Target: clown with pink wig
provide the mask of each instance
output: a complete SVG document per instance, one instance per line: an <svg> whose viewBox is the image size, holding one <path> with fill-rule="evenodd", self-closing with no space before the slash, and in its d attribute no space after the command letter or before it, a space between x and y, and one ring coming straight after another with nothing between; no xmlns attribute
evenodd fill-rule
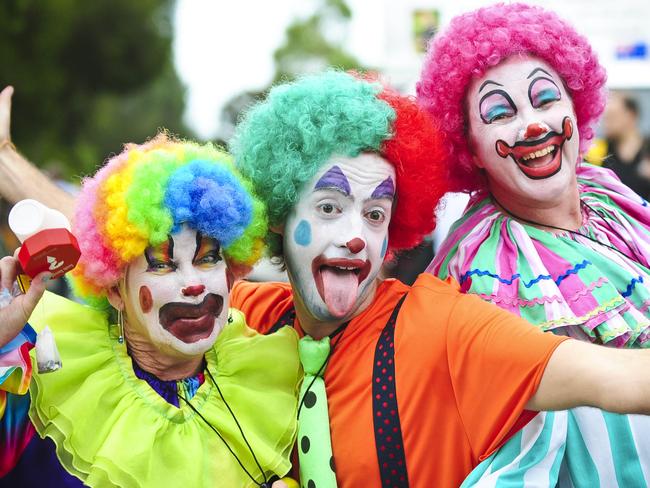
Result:
<svg viewBox="0 0 650 488"><path fill-rule="evenodd" d="M586 39L553 12L521 4L499 4L460 15L431 44L418 87L419 103L438 119L447 141L447 158L453 190L471 193L471 200L461 219L455 223L428 270L443 278L454 277L465 292L472 293L528 320L544 331L612 347L650 348L650 292L645 284L650 281L650 211L647 202L621 183L611 171L586 164L581 159L591 143L596 123L604 107L606 73ZM531 483L541 475L549 487L568 480L576 486L645 486L650 480L650 466L638 460L650 431L649 418L618 416L588 409L578 409L566 412L542 413L468 479L467 484L488 485L508 479Z"/></svg>
<svg viewBox="0 0 650 488"><path fill-rule="evenodd" d="M48 293L38 301L44 289L40 275L29 290L2 310L3 331L20 328L33 308L29 322L17 338L0 348L0 360L5 367L14 349L27 355L22 369L16 367L3 382L22 385L7 394L0 426L0 483L4 486L267 486L290 470L289 456L295 439L297 403L296 390L302 376L297 353L297 335L289 328L270 336L262 336L247 327L243 313L228 308L230 291L235 277L255 263L261 255L267 229L265 207L253 192L250 183L236 171L227 155L212 146L176 141L163 134L142 145L130 144L85 183L75 205L74 229L82 256L72 275L75 292L93 305L88 307ZM27 351L36 331L47 325L55 331L64 368L48 375L32 373ZM16 275L15 259L7 256L0 261L0 271L3 287Z"/></svg>

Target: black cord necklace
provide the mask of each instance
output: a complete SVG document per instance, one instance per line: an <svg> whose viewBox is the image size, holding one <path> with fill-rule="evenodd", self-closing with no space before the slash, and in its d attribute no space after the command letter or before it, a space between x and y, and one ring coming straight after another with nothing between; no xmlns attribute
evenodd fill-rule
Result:
<svg viewBox="0 0 650 488"><path fill-rule="evenodd" d="M581 200L581 205L585 206L592 212L599 216L603 222L607 225L611 232L617 236L626 246L630 252L634 257L628 255L619 251L622 254L627 257L631 260L636 262L640 264L643 264L641 259L639 259L639 255L630 245L627 240L622 238L622 237L613 227L603 214L598 211L598 209L594 208L585 201Z"/></svg>
<svg viewBox="0 0 650 488"><path fill-rule="evenodd" d="M301 409L303 405L308 392L309 392L315 381L321 374L325 368L328 363L330 358L334 351L335 346L339 343L342 337L341 333L345 330L348 325L349 325L350 321L347 321L338 327L333 333L329 335L330 340L330 350L325 360L308 386L305 391L299 403L297 414L297 418L299 418ZM338 336L336 343L331 343L331 341Z"/></svg>
<svg viewBox="0 0 650 488"><path fill-rule="evenodd" d="M216 388L223 402L230 413L237 426L240 433L254 460L264 480L264 483L258 483L244 465L225 439L213 425L184 397L180 394L177 394L179 398L183 400L218 436L246 474L254 483L262 488L270 488L273 482L279 480L278 476L274 475L270 478L267 477L243 431L243 430L234 413L225 398L216 381L206 366L206 371L212 382Z"/></svg>
<svg viewBox="0 0 650 488"><path fill-rule="evenodd" d="M566 232L576 236L580 236L618 253L627 258L640 264L643 264L638 255L631 247L626 240L622 238L620 234L614 229L605 216L586 202L580 199L580 204L581 208L585 207L590 211L597 215L607 226L627 247L631 254L629 255L617 248L609 244L604 243L593 237L573 230L564 228L527 219L519 216L511 211L495 198L492 194L491 197L497 205L504 210L508 214L516 219L525 223L540 227L546 227Z"/></svg>

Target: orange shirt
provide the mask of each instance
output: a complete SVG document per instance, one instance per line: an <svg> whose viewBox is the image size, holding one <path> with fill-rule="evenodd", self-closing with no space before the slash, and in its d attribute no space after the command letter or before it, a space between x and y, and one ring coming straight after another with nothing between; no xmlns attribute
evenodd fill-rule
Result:
<svg viewBox="0 0 650 488"><path fill-rule="evenodd" d="M372 400L372 377L375 345L396 304L404 293L410 292L400 311L395 328L395 376L397 397L409 482L411 487L457 487L475 466L503 443L522 423L524 407L536 390L548 360L554 350L565 338L543 333L523 320L475 296L461 294L455 281L444 282L429 274L422 274L411 288L396 280L386 280L378 287L375 299L368 308L352 320L340 337L325 372L334 458L339 487L381 486L374 438ZM292 293L289 284L240 282L233 288L230 305L245 312L249 325L266 332L292 304Z"/></svg>

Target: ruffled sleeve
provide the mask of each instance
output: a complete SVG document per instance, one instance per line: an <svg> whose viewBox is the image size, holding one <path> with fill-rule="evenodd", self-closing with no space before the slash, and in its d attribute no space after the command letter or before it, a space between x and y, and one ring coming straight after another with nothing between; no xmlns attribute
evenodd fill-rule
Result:
<svg viewBox="0 0 650 488"><path fill-rule="evenodd" d="M0 349L0 478L9 472L16 464L34 433L28 414L30 403L29 395L27 395L32 375L32 365L29 352L34 346L37 335L30 325L26 324L18 336Z"/></svg>
<svg viewBox="0 0 650 488"><path fill-rule="evenodd" d="M647 258L650 254L650 213L646 202L622 184L609 170L584 164L578 172L584 215L583 226L575 232L549 232L514 220L497 209L488 195L482 194L474 197L464 215L454 226L428 270L444 279L449 275L458 280L464 292L472 293L526 319L542 329L584 340L621 347L649 347L650 329L650 293L645 285L650 282Z"/></svg>
<svg viewBox="0 0 650 488"><path fill-rule="evenodd" d="M36 340L36 333L28 323L17 336L4 346L0 348L0 417L3 417L6 406L6 394L10 393L22 395L26 394L28 390L32 374L32 364L30 358L29 351L34 347Z"/></svg>

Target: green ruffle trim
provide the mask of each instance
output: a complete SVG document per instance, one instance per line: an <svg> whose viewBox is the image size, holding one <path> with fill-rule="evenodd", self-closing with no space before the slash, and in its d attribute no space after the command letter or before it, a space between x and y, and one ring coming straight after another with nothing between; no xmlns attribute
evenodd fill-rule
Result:
<svg viewBox="0 0 650 488"><path fill-rule="evenodd" d="M54 332L63 363L61 371L35 376L31 386L32 404L30 416L40 436L53 438L59 459L67 470L91 486L176 486L183 487L216 486L241 487L254 486L224 444L205 422L186 405L177 408L163 400L148 384L135 376L126 348L110 337L106 316L100 312L47 293L29 321L38 331L48 324ZM246 326L243 314L231 309L233 321L224 328L213 347L206 355L207 364L244 431L257 457L267 474L285 475L290 468L289 458L296 434L297 395L302 373L297 354L297 335L289 327L269 336L262 336ZM223 436L247 469L260 483L263 479L231 416L211 381L207 378L190 402Z"/></svg>

